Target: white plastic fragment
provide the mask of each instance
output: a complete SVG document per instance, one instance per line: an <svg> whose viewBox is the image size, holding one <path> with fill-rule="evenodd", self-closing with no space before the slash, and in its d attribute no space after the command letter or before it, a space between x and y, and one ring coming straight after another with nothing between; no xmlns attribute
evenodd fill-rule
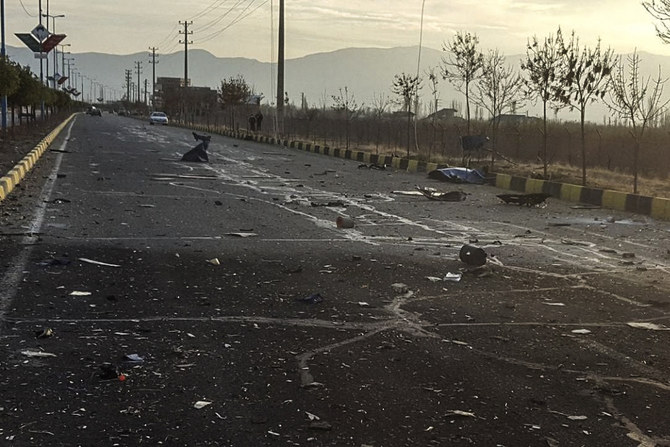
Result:
<svg viewBox="0 0 670 447"><path fill-rule="evenodd" d="M91 292L81 291L74 291L70 293L70 296L88 296L92 295Z"/></svg>
<svg viewBox="0 0 670 447"><path fill-rule="evenodd" d="M21 351L21 354L28 357L35 358L57 357L57 355L52 353L40 351L28 350L23 350L25 351Z"/></svg>
<svg viewBox="0 0 670 447"><path fill-rule="evenodd" d="M257 234L256 233L248 232L233 232L229 233L226 233L227 236L232 236L236 237L245 238L257 236Z"/></svg>
<svg viewBox="0 0 670 447"><path fill-rule="evenodd" d="M432 282L439 282L443 280L442 278L431 276L427 276L426 279Z"/></svg>
<svg viewBox="0 0 670 447"><path fill-rule="evenodd" d="M654 323L636 322L628 322L627 325L634 328L644 329L656 331L666 331L670 330L670 328L666 327L667 326L659 325Z"/></svg>
<svg viewBox="0 0 670 447"><path fill-rule="evenodd" d="M305 412L310 421L318 421L322 419L316 415L309 412Z"/></svg>
<svg viewBox="0 0 670 447"><path fill-rule="evenodd" d="M572 330L571 333L576 334L590 334L591 332L590 330L586 329L574 329L576 330Z"/></svg>
<svg viewBox="0 0 670 447"><path fill-rule="evenodd" d="M221 265L221 264L218 258L214 258L207 261L207 262L213 265Z"/></svg>
<svg viewBox="0 0 670 447"><path fill-rule="evenodd" d="M87 258L78 258L79 261L95 265L97 265L109 267L120 268L121 266L122 265L108 263L89 259Z"/></svg>
<svg viewBox="0 0 670 447"><path fill-rule="evenodd" d="M544 303L541 303L549 306L560 307L564 307L565 305L564 303L556 302L542 302Z"/></svg>
<svg viewBox="0 0 670 447"><path fill-rule="evenodd" d="M447 273L444 278L444 281L460 282L462 275L461 273Z"/></svg>
<svg viewBox="0 0 670 447"><path fill-rule="evenodd" d="M446 413L445 416L454 416L467 417L476 418L476 415L472 412L465 411L459 410L451 410Z"/></svg>
<svg viewBox="0 0 670 447"><path fill-rule="evenodd" d="M206 401L198 401L194 404L194 408L197 409L201 409L207 406L212 404L212 402Z"/></svg>

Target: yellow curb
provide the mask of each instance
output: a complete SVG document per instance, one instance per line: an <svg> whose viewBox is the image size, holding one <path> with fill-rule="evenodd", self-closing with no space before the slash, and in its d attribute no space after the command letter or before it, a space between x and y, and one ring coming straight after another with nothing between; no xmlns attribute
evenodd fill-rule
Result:
<svg viewBox="0 0 670 447"><path fill-rule="evenodd" d="M606 208L621 211L626 211L626 202L628 194L623 192L608 190L604 190L602 200L602 206Z"/></svg>
<svg viewBox="0 0 670 447"><path fill-rule="evenodd" d="M28 173L36 163L41 156L60 133L65 126L71 121L75 114L72 114L48 134L18 163L4 176L0 178L0 202L7 198L12 191Z"/></svg>

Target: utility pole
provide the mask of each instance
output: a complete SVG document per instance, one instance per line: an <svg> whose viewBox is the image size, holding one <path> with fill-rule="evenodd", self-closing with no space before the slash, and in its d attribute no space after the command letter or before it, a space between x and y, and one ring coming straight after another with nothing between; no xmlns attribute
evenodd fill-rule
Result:
<svg viewBox="0 0 670 447"><path fill-rule="evenodd" d="M3 63L7 63L6 57L5 34L5 0L0 0L0 57ZM1 126L3 133L7 128L7 96L3 95L1 99Z"/></svg>
<svg viewBox="0 0 670 447"><path fill-rule="evenodd" d="M189 83L188 78L188 47L189 43L193 44L193 41L189 41L189 37L188 36L193 34L193 31L188 30L189 25L191 25L194 23L192 21L188 22L188 21L181 22L180 20L179 24L184 26L184 30L182 32L180 29L179 33L184 35L184 40L179 42L180 44L184 44L185 61L184 64L184 87L188 87Z"/></svg>
<svg viewBox="0 0 670 447"><path fill-rule="evenodd" d="M144 83L144 103L147 104L148 85L148 79L145 78Z"/></svg>
<svg viewBox="0 0 670 447"><path fill-rule="evenodd" d="M284 45L285 47L284 38L284 0L280 0L279 5L279 16L278 39L278 51L277 96L277 129L279 134L283 134L284 114Z"/></svg>
<svg viewBox="0 0 670 447"><path fill-rule="evenodd" d="M131 88L130 90L131 84L132 74L132 70L128 69L125 70L126 84L127 91L126 98L129 103L131 100Z"/></svg>
<svg viewBox="0 0 670 447"><path fill-rule="evenodd" d="M141 61L135 61L136 65L137 81L138 88L137 95L137 102L139 103L141 102L140 91L141 82L140 81L140 76L142 72Z"/></svg>
<svg viewBox="0 0 670 447"><path fill-rule="evenodd" d="M194 43L191 41L189 42L189 35L193 35L193 31L188 30L189 25L194 23L186 21L182 22L180 20L179 24L184 26L184 30L182 32L180 29L179 33L184 35L184 40L178 42L184 44L185 47L184 52L185 57L184 66L184 85L183 85L181 101L182 107L182 112L183 122L186 123L186 92L189 85L188 70L188 45Z"/></svg>
<svg viewBox="0 0 670 447"><path fill-rule="evenodd" d="M156 73L156 64L160 62L157 59L157 53L158 48L154 47L150 47L149 49L152 53L151 54L151 59L150 63L152 64L152 86L151 95L150 99L151 99L152 110L156 109L155 108L155 95Z"/></svg>

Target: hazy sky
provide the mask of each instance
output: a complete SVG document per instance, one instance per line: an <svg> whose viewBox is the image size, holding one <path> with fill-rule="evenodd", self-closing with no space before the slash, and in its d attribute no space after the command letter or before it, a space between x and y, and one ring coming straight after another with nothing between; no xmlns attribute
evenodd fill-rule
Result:
<svg viewBox="0 0 670 447"><path fill-rule="evenodd" d="M56 18L56 32L69 34L64 43L70 43L72 53L93 52L128 54L147 51L149 47L158 47L158 54L182 50L179 21L193 21L190 48L200 48L222 57L247 57L265 61L271 60L276 39L276 29L278 0L49 0L50 15L66 14L66 18ZM655 34L654 21L638 0L425 0L423 45L438 49L458 31L468 31L479 35L483 50L496 48L509 55L524 53L526 40L536 34L540 38L556 31L559 26L566 32L574 30L582 43L593 45L600 36L605 47L610 47L620 54L635 49L670 56L670 45L664 45ZM286 57L291 58L348 47L387 47L419 45L422 0L286 0ZM24 45L13 35L17 32L29 32L38 22L38 0L5 0L7 43L14 46ZM43 13L47 13L47 0L42 0ZM54 20L49 18L50 30Z"/></svg>

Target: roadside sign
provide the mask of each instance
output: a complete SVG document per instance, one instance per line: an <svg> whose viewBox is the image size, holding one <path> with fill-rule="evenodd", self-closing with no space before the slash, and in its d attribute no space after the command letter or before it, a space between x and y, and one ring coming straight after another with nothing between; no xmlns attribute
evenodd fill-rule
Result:
<svg viewBox="0 0 670 447"><path fill-rule="evenodd" d="M42 51L48 53L53 49L63 40L66 38L66 34L51 34L47 39L42 42Z"/></svg>
<svg viewBox="0 0 670 447"><path fill-rule="evenodd" d="M49 32L43 25L39 24L32 30L31 34L37 38L40 42L46 39L50 34Z"/></svg>
<svg viewBox="0 0 670 447"><path fill-rule="evenodd" d="M39 41L34 38L32 34L28 33L14 33L29 49L35 53L41 52L41 45Z"/></svg>
<svg viewBox="0 0 670 447"><path fill-rule="evenodd" d="M47 59L48 55L49 54L45 53L35 52L34 55L35 59Z"/></svg>

